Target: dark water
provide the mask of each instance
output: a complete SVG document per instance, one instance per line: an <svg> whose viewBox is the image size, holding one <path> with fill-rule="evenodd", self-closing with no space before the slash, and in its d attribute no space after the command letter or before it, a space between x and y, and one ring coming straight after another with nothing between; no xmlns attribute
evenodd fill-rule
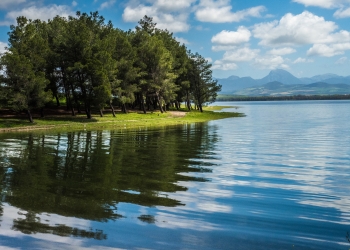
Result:
<svg viewBox="0 0 350 250"><path fill-rule="evenodd" d="M89 131L55 134L0 134L0 249L346 249L350 248L346 236L350 228L350 101L302 101L297 102L257 102L223 103L240 106L239 111L245 113L246 117L220 120L202 124L195 124L152 130L147 129L107 131Z"/></svg>

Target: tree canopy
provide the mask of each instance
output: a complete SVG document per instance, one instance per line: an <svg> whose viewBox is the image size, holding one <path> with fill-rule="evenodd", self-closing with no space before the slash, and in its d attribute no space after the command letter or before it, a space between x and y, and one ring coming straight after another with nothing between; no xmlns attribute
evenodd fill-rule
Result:
<svg viewBox="0 0 350 250"><path fill-rule="evenodd" d="M180 44L168 30L158 29L152 18L147 16L140 20L135 30L124 31L114 27L95 11L89 14L77 12L75 16L70 16L66 18L58 16L46 22L38 20L30 20L23 16L17 18L17 25L10 26L8 49L0 58L1 74L0 91L1 95L0 104L6 105L14 110L27 112L29 120L32 122L31 110L43 108L49 102L55 99L57 106L63 98L73 116L78 112L85 112L88 119L93 109L98 110L102 117L105 106L110 106L115 116L113 105L118 105L126 113L129 107L138 108L145 113L149 110L159 109L162 113L171 105L179 108L181 102L186 102L188 109L192 109L192 104L201 111L203 103L214 102L221 87L216 81L212 79L211 64L197 53L190 52L184 44Z"/></svg>

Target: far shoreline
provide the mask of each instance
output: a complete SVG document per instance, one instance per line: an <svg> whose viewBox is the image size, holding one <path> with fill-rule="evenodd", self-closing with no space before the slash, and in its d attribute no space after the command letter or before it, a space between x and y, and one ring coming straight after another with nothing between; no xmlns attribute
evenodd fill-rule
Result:
<svg viewBox="0 0 350 250"><path fill-rule="evenodd" d="M219 94L219 95L216 101L218 102L233 101L238 101L236 102L243 101L290 101L309 100L350 100L350 94L340 95L313 95L307 96L303 95L283 96L237 96L231 95Z"/></svg>

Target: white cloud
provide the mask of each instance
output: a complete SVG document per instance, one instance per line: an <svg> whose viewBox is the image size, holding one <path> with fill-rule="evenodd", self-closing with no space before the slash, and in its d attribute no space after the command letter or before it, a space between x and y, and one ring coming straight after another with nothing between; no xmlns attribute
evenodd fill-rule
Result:
<svg viewBox="0 0 350 250"><path fill-rule="evenodd" d="M338 9L334 14L334 17L339 18L345 18L350 17L350 10L349 6L350 4L350 0L293 0L293 2L303 4L306 6L314 6L329 9L339 8Z"/></svg>
<svg viewBox="0 0 350 250"><path fill-rule="evenodd" d="M335 64L343 64L347 63L348 59L347 57L342 57L336 61Z"/></svg>
<svg viewBox="0 0 350 250"><path fill-rule="evenodd" d="M63 17L67 17L70 15L75 15L75 14L71 9L69 6L63 5L57 5L53 4L48 6L40 7L32 6L21 10L15 11L11 11L6 14L6 21L1 22L0 25L6 25L9 23L13 24L17 21L15 21L18 16L24 16L31 20L40 19L46 21L53 18L58 15Z"/></svg>
<svg viewBox="0 0 350 250"><path fill-rule="evenodd" d="M347 9L342 8L338 10L334 13L334 17L339 18L345 18L350 17L350 8L345 8Z"/></svg>
<svg viewBox="0 0 350 250"><path fill-rule="evenodd" d="M206 59L208 63L212 63L213 62L212 58L208 57L210 58L205 58L205 61Z"/></svg>
<svg viewBox="0 0 350 250"><path fill-rule="evenodd" d="M223 56L224 57L220 60L216 60L212 66L212 69L225 70L234 70L238 68L237 62L248 62L254 60L254 58L258 57L260 50L256 49L251 49L248 47L242 47L244 48L240 48L230 51L226 51Z"/></svg>
<svg viewBox="0 0 350 250"><path fill-rule="evenodd" d="M309 63L313 62L313 60L299 57L299 58L296 59L293 63L293 64L302 63Z"/></svg>
<svg viewBox="0 0 350 250"><path fill-rule="evenodd" d="M197 20L204 22L218 23L233 22L238 22L249 17L261 17L262 12L266 11L266 8L263 6L258 6L236 12L232 12L232 7L229 0L220 0L216 1L212 0L201 0L199 5L195 13Z"/></svg>
<svg viewBox="0 0 350 250"><path fill-rule="evenodd" d="M317 44L313 45L313 47L308 50L307 53L308 56L315 56L332 57L336 55L340 55L345 53L343 52L346 50L350 50L350 42L348 43L341 43L328 45L324 44Z"/></svg>
<svg viewBox="0 0 350 250"><path fill-rule="evenodd" d="M211 41L212 43L216 43L220 45L223 45L236 46L240 44L245 43L249 41L251 36L251 32L246 28L242 26L240 26L237 31L228 31L224 30L212 37Z"/></svg>
<svg viewBox="0 0 350 250"><path fill-rule="evenodd" d="M7 9L13 6L16 6L22 3L24 3L27 1L25 0L0 0L0 9Z"/></svg>
<svg viewBox="0 0 350 250"><path fill-rule="evenodd" d="M236 50L230 51L226 51L223 56L223 58L222 60L226 62L247 62L252 60L258 56L260 51L261 50L255 49L251 49L247 47L243 47L245 48L240 48Z"/></svg>
<svg viewBox="0 0 350 250"><path fill-rule="evenodd" d="M153 17L153 21L157 23L157 27L163 29L167 29L175 33L178 32L185 32L189 30L190 26L187 22L188 18L188 13L184 10L192 4L193 0L188 2L181 0L179 3L173 4L175 8L171 9L170 7L173 2L161 0L156 0L152 5L148 5L140 4L133 6L134 5L127 6L124 10L123 15L123 20L127 22L136 22L143 18L145 15Z"/></svg>
<svg viewBox="0 0 350 250"><path fill-rule="evenodd" d="M245 43L249 42L251 35L251 33L246 27L240 26L237 31L228 31L224 30L212 37L211 42L217 44L217 45L212 46L212 50L215 51L230 51L237 49L238 46Z"/></svg>
<svg viewBox="0 0 350 250"><path fill-rule="evenodd" d="M276 46L276 45L283 46L292 46L309 44L326 43L345 42L350 41L350 32L342 30L336 33L334 33L339 27L333 22L327 21L322 17L317 16L305 10L302 14L296 15L289 13L282 17L280 21L275 21L267 23L261 23L254 26L253 31L254 37L261 39L260 43L261 45Z"/></svg>
<svg viewBox="0 0 350 250"><path fill-rule="evenodd" d="M219 45L214 45L213 47L212 45L212 50L217 52L218 51L224 51L233 50L237 48L237 46L220 45Z"/></svg>
<svg viewBox="0 0 350 250"><path fill-rule="evenodd" d="M175 33L180 32L186 32L190 29L190 25L187 23L188 15L184 13L184 14L175 15L169 14L161 14L160 16L156 16L154 19L157 24L158 22L157 27L161 29L167 29Z"/></svg>
<svg viewBox="0 0 350 250"><path fill-rule="evenodd" d="M128 6L124 9L123 16L124 21L129 22L136 22L138 21L146 15L153 17L156 15L157 9L150 6L140 5L134 8L129 6Z"/></svg>
<svg viewBox="0 0 350 250"><path fill-rule="evenodd" d="M114 5L116 1L117 0L110 0L105 2L104 2L100 5L99 9L101 10L112 7Z"/></svg>
<svg viewBox="0 0 350 250"><path fill-rule="evenodd" d="M73 7L75 7L79 4L75 1L73 1L72 4Z"/></svg>
<svg viewBox="0 0 350 250"><path fill-rule="evenodd" d="M183 44L187 45L191 44L189 41L184 38L179 37L175 37L176 41L177 41L181 44Z"/></svg>
<svg viewBox="0 0 350 250"><path fill-rule="evenodd" d="M0 54L5 52L6 51L5 47L9 46L6 44L8 43L2 42L0 40Z"/></svg>
<svg viewBox="0 0 350 250"><path fill-rule="evenodd" d="M216 60L212 66L212 69L217 70L222 70L226 71L231 70L236 70L238 68L237 64L233 63L229 63L221 61L222 60L217 60L217 62Z"/></svg>
<svg viewBox="0 0 350 250"><path fill-rule="evenodd" d="M276 56L281 55L279 56L295 53L296 51L295 49L288 47L284 47L286 48L275 49L271 49L273 50L268 51L268 54L274 55Z"/></svg>
<svg viewBox="0 0 350 250"><path fill-rule="evenodd" d="M178 0L174 1L164 0L158 0L155 2L155 6L159 9L157 10L171 12L183 10L191 7L192 3L196 2L194 1L196 0Z"/></svg>
<svg viewBox="0 0 350 250"><path fill-rule="evenodd" d="M255 59L255 63L254 64L258 67L264 69L268 69L272 70L274 69L281 68L288 69L289 67L286 63L285 65L285 60L280 56L276 56L272 55L270 56L260 57Z"/></svg>
<svg viewBox="0 0 350 250"><path fill-rule="evenodd" d="M340 7L344 4L350 3L350 1L348 0L293 0L293 2L299 3L304 5L307 6L314 6L324 8L329 8L327 9Z"/></svg>

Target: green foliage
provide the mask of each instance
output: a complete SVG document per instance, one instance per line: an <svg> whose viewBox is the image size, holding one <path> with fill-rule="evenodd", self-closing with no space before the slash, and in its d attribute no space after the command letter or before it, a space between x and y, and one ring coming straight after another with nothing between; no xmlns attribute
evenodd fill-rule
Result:
<svg viewBox="0 0 350 250"><path fill-rule="evenodd" d="M138 25L134 31L123 31L113 27L111 22L106 23L104 18L95 12L89 14L77 12L75 17L62 18L58 16L47 22L29 20L25 17L17 17L17 25L10 26L9 39L9 51L2 56L1 65L4 73L0 90L3 94L0 102L9 104L12 108L19 111L27 110L29 116L31 109L44 107L46 103L54 97L58 106L63 96L68 109L76 116L75 110L84 110L87 118L91 118L91 109L98 109L102 117L104 106L119 103L126 112L127 105L137 106L146 113L146 108L153 111L157 107L162 113L164 108L175 102L179 108L179 102L186 101L189 105L192 101L201 109L202 104L215 101L216 93L221 88L211 77L210 65L200 55L188 53L186 47L178 42L169 31L158 29L152 18L147 16L140 20Z"/></svg>
<svg viewBox="0 0 350 250"><path fill-rule="evenodd" d="M193 95L195 103L199 108L202 113L202 105L205 103L211 103L215 101L217 96L217 92L221 91L221 85L217 85L217 80L213 80L212 77L211 64L209 64L207 60L197 53L195 54L190 54L191 60L191 66L189 71L190 83L191 88Z"/></svg>
<svg viewBox="0 0 350 250"><path fill-rule="evenodd" d="M43 107L46 101L48 101L50 98L44 90L46 86L47 81L44 76L44 72L35 72L35 71L31 62L28 58L22 55L19 55L16 51L12 51L12 53L8 53L2 57L2 61L6 66L6 73L5 84L9 87L10 91L10 98L9 102L14 109L19 111L24 110Z"/></svg>
<svg viewBox="0 0 350 250"><path fill-rule="evenodd" d="M33 21L29 20L24 17L17 17L17 26L11 25L9 35L9 41L10 45L8 51L3 54L1 58L1 67L3 71L2 82L3 86L7 88L7 102L9 106L18 111L26 110L30 122L32 123L31 110L35 108L41 108L51 99L50 95L50 91L46 91L48 81L45 76L46 57L49 51L48 42L46 35L45 23L38 20Z"/></svg>

